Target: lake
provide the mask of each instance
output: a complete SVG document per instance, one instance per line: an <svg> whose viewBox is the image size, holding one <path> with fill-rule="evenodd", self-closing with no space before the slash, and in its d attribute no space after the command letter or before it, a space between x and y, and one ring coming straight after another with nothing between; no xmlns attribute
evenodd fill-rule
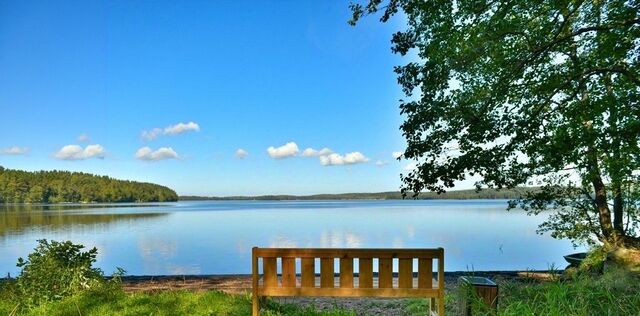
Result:
<svg viewBox="0 0 640 316"><path fill-rule="evenodd" d="M425 248L443 247L445 251L445 270L452 271L513 270L563 268L567 265L562 256L575 251L570 242L536 234L537 226L547 215L530 217L520 210L505 211L507 200L396 200L390 201L198 201L146 204L132 204L25 206L0 206L0 273L15 275L19 272L15 264L18 257L25 257L36 245L36 239L69 240L99 249L97 265L109 274L118 266L123 268L131 275L242 274L251 272L251 250L252 246L267 247Z"/></svg>

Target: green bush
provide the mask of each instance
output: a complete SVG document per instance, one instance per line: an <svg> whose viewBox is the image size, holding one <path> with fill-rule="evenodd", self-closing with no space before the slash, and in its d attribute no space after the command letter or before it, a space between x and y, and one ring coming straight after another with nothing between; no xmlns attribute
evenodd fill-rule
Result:
<svg viewBox="0 0 640 316"><path fill-rule="evenodd" d="M61 242L44 240L38 240L38 245L26 260L19 258L17 264L22 270L15 283L15 291L24 305L31 307L49 301L58 300L75 294L81 291L98 287L104 283L103 272L99 269L91 266L95 262L98 251L95 247L87 251L82 251L84 246L67 241Z"/></svg>

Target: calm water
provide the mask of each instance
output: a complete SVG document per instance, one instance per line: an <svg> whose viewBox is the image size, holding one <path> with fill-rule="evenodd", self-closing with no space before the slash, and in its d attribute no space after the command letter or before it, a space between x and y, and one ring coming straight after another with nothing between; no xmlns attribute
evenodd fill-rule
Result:
<svg viewBox="0 0 640 316"><path fill-rule="evenodd" d="M251 247L376 247L445 248L445 267L447 271L546 269L552 264L562 269L566 264L561 256L574 251L570 243L535 234L536 227L545 216L529 217L521 211L505 212L506 200L483 200L461 201L442 200L437 201L294 201L280 202L244 201L186 202L146 205L123 205L32 207L0 207L0 273L15 275L19 270L14 266L17 258L26 255L35 247L37 239L71 240L99 250L98 265L109 273L118 265L133 275L186 274L218 274L251 273Z"/></svg>

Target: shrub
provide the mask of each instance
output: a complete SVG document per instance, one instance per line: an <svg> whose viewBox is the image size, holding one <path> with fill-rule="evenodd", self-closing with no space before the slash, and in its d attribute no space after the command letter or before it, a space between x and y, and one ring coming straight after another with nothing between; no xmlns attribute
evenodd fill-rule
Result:
<svg viewBox="0 0 640 316"><path fill-rule="evenodd" d="M103 272L99 269L91 266L95 262L98 251L95 247L87 251L82 251L84 246L67 241L61 242L44 240L38 240L38 245L26 260L19 258L17 264L22 270L16 281L16 290L23 303L27 306L34 306L47 301L57 300L77 293L81 291L94 288L104 283Z"/></svg>

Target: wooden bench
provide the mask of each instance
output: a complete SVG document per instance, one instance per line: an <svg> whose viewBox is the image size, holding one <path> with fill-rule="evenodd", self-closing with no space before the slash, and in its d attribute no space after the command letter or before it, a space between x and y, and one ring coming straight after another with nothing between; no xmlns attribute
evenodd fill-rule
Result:
<svg viewBox="0 0 640 316"><path fill-rule="evenodd" d="M444 249L357 249L303 248L263 248L253 247L252 253L253 295L253 315L258 316L260 309L259 298L268 296L275 297L307 296L322 297L378 297L393 298L402 297L431 298L430 311L424 311L434 315L444 315ZM433 279L433 259L437 259L437 280ZM315 274L316 260L320 262L320 275L318 281ZM339 259L339 274L334 271L335 259ZM373 271L374 259L377 259L378 271L376 276ZM354 274L354 259L357 259L358 273ZM393 273L394 261L397 261L398 273ZM417 275L414 274L414 258L417 263ZM300 267L300 273L296 273L296 267ZM262 273L258 270L261 265Z"/></svg>

